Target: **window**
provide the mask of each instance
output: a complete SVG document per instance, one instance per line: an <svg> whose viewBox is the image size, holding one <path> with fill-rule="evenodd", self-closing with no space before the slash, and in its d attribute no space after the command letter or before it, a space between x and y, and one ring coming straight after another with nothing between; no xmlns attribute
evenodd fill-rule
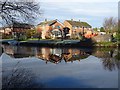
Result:
<svg viewBox="0 0 120 90"><path fill-rule="evenodd" d="M54 31L53 29L52 34L56 36L61 35L61 32L59 31Z"/></svg>
<svg viewBox="0 0 120 90"><path fill-rule="evenodd" d="M75 26L75 29L77 29L77 26Z"/></svg>
<svg viewBox="0 0 120 90"><path fill-rule="evenodd" d="M62 28L60 27L62 26L57 26L58 29Z"/></svg>
<svg viewBox="0 0 120 90"><path fill-rule="evenodd" d="M55 25L52 25L52 28L55 28Z"/></svg>
<svg viewBox="0 0 120 90"><path fill-rule="evenodd" d="M77 30L79 27L80 26L77 26Z"/></svg>

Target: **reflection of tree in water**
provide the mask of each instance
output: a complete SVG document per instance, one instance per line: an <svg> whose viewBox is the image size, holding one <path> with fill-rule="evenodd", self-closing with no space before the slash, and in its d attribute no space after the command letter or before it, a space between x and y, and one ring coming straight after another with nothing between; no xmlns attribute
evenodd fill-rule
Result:
<svg viewBox="0 0 120 90"><path fill-rule="evenodd" d="M120 59L119 54L120 54L119 50L115 51L115 49L111 49L105 50L105 48L100 48L102 49L97 49L96 52L95 56L100 57L98 58L102 58L102 62L105 69L112 71L112 70L119 69L120 67Z"/></svg>
<svg viewBox="0 0 120 90"><path fill-rule="evenodd" d="M11 71L9 74L8 71L4 71L3 69L2 73L3 71L2 76L2 88L6 90L6 89L15 88L42 88L45 86L41 83L37 84L35 81L36 77L35 76L30 70L26 70L25 68L21 68L17 65L19 65L19 61Z"/></svg>
<svg viewBox="0 0 120 90"><path fill-rule="evenodd" d="M116 64L114 60L110 58L104 58L103 61L103 65L105 69L107 69L111 71L116 69Z"/></svg>
<svg viewBox="0 0 120 90"><path fill-rule="evenodd" d="M116 69L120 69L120 61L114 58L104 58L103 61L104 68L110 70L111 71Z"/></svg>
<svg viewBox="0 0 120 90"><path fill-rule="evenodd" d="M118 48L118 50L117 55L114 56L117 68L120 69L120 48Z"/></svg>

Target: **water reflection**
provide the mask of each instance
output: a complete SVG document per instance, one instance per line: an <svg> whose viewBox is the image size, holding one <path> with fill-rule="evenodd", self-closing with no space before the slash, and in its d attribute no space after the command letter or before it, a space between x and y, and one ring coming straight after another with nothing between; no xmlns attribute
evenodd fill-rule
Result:
<svg viewBox="0 0 120 90"><path fill-rule="evenodd" d="M64 60L66 62L72 62L76 60L79 60L79 62L81 58L82 59L87 58L90 54L87 52L83 51L79 49L75 49L67 48L68 49L62 48L63 49L59 48L37 48L37 52L36 57L40 58L41 59L46 60L46 64L48 61L55 63L58 63L62 61L60 60Z"/></svg>
<svg viewBox="0 0 120 90"><path fill-rule="evenodd" d="M23 47L19 46L15 46L7 45L3 45L4 51L6 53L12 57L17 58L22 58L31 56L35 56L34 55L35 51L34 53L34 48Z"/></svg>
<svg viewBox="0 0 120 90"><path fill-rule="evenodd" d="M105 67L103 68L111 71L116 69L120 69L120 59L119 54L120 56L120 51L117 47L116 49L114 48L98 48L100 49L96 48L95 53L94 51L93 55L99 58L101 58L103 66Z"/></svg>
<svg viewBox="0 0 120 90"><path fill-rule="evenodd" d="M102 62L104 69L112 71L112 70L119 69L120 67L120 50L119 50L116 48L96 48L92 49L86 48L88 49L78 48L55 48L41 47L43 48L39 47L30 47L16 46L12 47L14 46L3 45L4 51L4 52L8 54L12 57L17 58L32 57L34 56L45 61L46 63L51 62L57 64L61 62L62 61L67 62L65 63L69 62L80 61L80 60L88 58L90 55L94 56L100 59Z"/></svg>
<svg viewBox="0 0 120 90"><path fill-rule="evenodd" d="M46 63L51 62L56 64L62 61L63 60L66 62L72 62L77 60L80 61L82 59L84 59L88 57L91 53L91 51L89 50L85 50L85 51L78 48L49 48L45 47L41 48L37 47L25 47L17 46L19 47L15 46L14 47L12 46L7 46L5 45L3 46L4 48L5 53L9 54L11 57L18 58L30 57L34 56L38 58L46 61Z"/></svg>
<svg viewBox="0 0 120 90"><path fill-rule="evenodd" d="M17 62L14 66L13 64L14 67L10 70L5 69L4 65L3 64L2 77L2 89L5 90L3 89L7 90L8 89L9 90L11 88L35 88L33 87L38 88L43 88L44 86L44 84L39 82L40 83L36 83L35 80L36 78L37 80L37 76L33 75L35 74L31 72L33 71L23 68L25 67L21 67L20 62Z"/></svg>

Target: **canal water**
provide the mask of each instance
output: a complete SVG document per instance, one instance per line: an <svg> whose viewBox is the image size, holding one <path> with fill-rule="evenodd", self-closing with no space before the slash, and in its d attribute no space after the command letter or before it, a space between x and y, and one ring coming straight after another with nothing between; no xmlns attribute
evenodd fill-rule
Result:
<svg viewBox="0 0 120 90"><path fill-rule="evenodd" d="M26 88L30 87L43 88L118 88L118 70L120 67L120 61L119 50L116 48L66 48L58 48L38 47L34 47L18 46L2 45L4 52L1 56L0 58L2 61L2 66L3 74L2 76L3 88L7 86L7 88L19 88L21 87Z"/></svg>

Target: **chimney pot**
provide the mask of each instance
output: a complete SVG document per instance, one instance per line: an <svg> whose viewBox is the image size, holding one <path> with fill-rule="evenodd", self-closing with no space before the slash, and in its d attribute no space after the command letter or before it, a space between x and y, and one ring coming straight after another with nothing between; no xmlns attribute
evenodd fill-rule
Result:
<svg viewBox="0 0 120 90"><path fill-rule="evenodd" d="M47 21L47 19L44 20Z"/></svg>

